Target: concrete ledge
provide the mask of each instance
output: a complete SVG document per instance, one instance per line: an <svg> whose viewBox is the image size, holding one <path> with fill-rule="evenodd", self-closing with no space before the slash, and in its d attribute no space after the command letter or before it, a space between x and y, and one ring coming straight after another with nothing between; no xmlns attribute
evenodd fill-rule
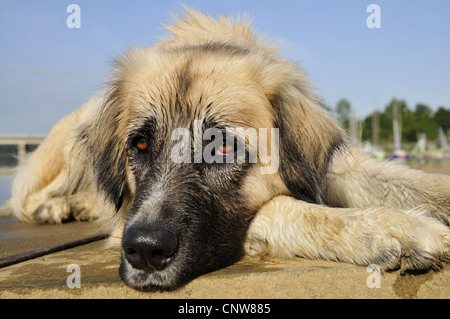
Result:
<svg viewBox="0 0 450 319"><path fill-rule="evenodd" d="M368 288L367 283L368 279L373 273L367 272L367 268L343 263L299 259L287 260L274 258L246 257L241 261L231 266L200 277L177 290L169 292L140 292L125 286L121 281L118 275L120 251L116 248L104 248L104 241L99 241L34 259L0 269L0 298L165 298L257 298L289 298L448 298L450 294L450 267L447 266L439 272L431 271L427 273L401 276L398 272L383 273L380 277L380 288ZM66 280L72 274L66 270L69 264L76 264L80 266L81 274L81 288L67 288Z"/></svg>

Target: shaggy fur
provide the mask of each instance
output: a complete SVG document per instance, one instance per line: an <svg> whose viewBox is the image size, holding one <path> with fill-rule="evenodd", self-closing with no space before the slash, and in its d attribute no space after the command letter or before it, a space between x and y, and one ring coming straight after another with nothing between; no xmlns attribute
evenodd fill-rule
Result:
<svg viewBox="0 0 450 319"><path fill-rule="evenodd" d="M120 275L127 284L138 289L175 287L205 273L231 264L247 253L270 253L278 256L328 259L365 265L375 263L385 269L415 270L437 267L450 256L450 177L423 173L391 162L380 162L349 146L342 130L336 122L319 104L301 68L277 55L277 49L255 35L246 20L221 17L217 20L190 9L188 14L175 19L174 25L165 27L171 35L150 49L132 49L116 61L107 92L89 102L56 124L47 138L20 169L14 182L12 203L16 216L25 222L59 223L71 220L88 220L115 215L113 238L123 237ZM257 162L210 164L204 162L174 163L170 156L183 150L171 134L178 128L185 128L194 137L212 128L231 131L237 144L244 144L247 157L256 151L246 143L255 138L259 140ZM261 134L244 133L241 129L279 129L279 143L261 143ZM205 147L201 141L192 140L192 160L196 149ZM263 174L262 169L274 164L278 169L274 174ZM279 150L279 158L268 158L264 156Z"/></svg>

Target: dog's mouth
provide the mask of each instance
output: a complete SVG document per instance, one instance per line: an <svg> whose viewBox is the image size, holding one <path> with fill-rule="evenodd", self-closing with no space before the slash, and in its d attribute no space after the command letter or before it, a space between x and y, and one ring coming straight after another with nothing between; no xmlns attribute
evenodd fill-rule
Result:
<svg viewBox="0 0 450 319"><path fill-rule="evenodd" d="M178 284L178 274L176 262L180 249L178 236L173 232L162 228L150 229L146 228L132 227L125 231L122 241L122 260L119 272L122 279L126 284L136 289L143 290L157 288L165 288L172 287Z"/></svg>
<svg viewBox="0 0 450 319"><path fill-rule="evenodd" d="M174 271L174 267L168 265L161 270L152 269L148 270L134 268L122 254L122 261L119 269L119 273L122 280L129 286L135 289L142 291L150 291L163 289L164 290L176 287L181 284L177 279L177 271Z"/></svg>
<svg viewBox="0 0 450 319"><path fill-rule="evenodd" d="M195 278L207 273L230 265L239 260L243 254L239 240L233 243L227 238L220 237L220 241L214 243L214 239L202 233L197 233L195 240L192 234L188 238L174 231L167 230L163 228L134 228L126 229L122 241L122 253L119 271L120 277L128 286L141 291L170 290L179 288Z"/></svg>

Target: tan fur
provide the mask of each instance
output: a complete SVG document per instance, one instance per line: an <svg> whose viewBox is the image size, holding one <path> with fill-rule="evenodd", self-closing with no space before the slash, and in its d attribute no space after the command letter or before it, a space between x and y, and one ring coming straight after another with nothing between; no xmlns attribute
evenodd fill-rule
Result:
<svg viewBox="0 0 450 319"><path fill-rule="evenodd" d="M114 237L120 237L123 221L132 205L137 183L128 164L125 148L127 133L151 115L169 124L182 114L183 125L188 125L194 120L205 120L211 117L219 124L231 127L256 128L276 128L277 120L283 127L284 137L301 152L306 167L297 167L283 177L280 173L265 175L260 173L261 161L254 165L241 186L242 196L248 199L249 207L255 209L262 207L250 226L245 247L248 253L269 252L278 256L318 258L363 264L378 263L385 268L420 269L432 267L449 258L450 244L450 178L411 170L391 162L378 162L356 150L345 147L338 148L345 135L337 123L321 106L309 86L307 78L297 65L278 56L276 48L255 36L249 23L244 20L221 17L217 20L188 8L188 15L175 19L175 25L165 27L171 35L152 48L131 50L116 62L107 97L94 99L56 124L45 141L19 170L14 182L12 202L16 216L23 221L59 223L71 217L77 220L93 219L115 212L111 204L95 191L97 186L89 163L97 161L103 150L110 146L117 150L118 157L111 160L111 173L124 175L125 196ZM285 179L306 174L307 170L316 173L319 205L296 199ZM199 49L200 45L218 46L215 53ZM77 143L75 137L83 133L88 143ZM118 168L122 159L126 165L125 173ZM182 111L178 110L175 100L182 104Z"/></svg>
<svg viewBox="0 0 450 319"><path fill-rule="evenodd" d="M403 271L410 269L417 269L438 268L448 256L450 241L450 233L448 227L434 219L427 216L426 211L419 209L404 211L378 207L352 209L334 208L309 204L286 196L280 196L273 199L261 209L251 225L245 247L249 254L262 253L267 252L273 255L283 257L301 257L349 262L363 265L377 264L384 269L392 269L399 268Z"/></svg>
<svg viewBox="0 0 450 319"><path fill-rule="evenodd" d="M399 268L403 271L413 269L439 268L442 262L449 260L450 248L450 230L449 226L450 206L450 178L444 175L423 173L392 162L383 162L370 158L358 149L352 149L351 152L337 153L326 179L327 189L327 204L337 207L313 205L284 196L278 196L262 207L250 227L245 248L249 254L266 252L283 257L303 257L342 261L365 265L373 263L385 269Z"/></svg>
<svg viewBox="0 0 450 319"><path fill-rule="evenodd" d="M26 160L18 169L13 183L11 205L16 216L21 220L29 222L41 220L32 215L41 204L49 207L43 212L42 221L47 222L61 222L62 216L68 217L72 213L77 220L91 219L99 215L98 209L94 209L96 200L92 199L95 194L90 176L85 176L84 168L87 164L84 157L76 157L77 161L71 162L70 157L74 155L72 151L77 135L77 128L101 105L101 99L95 98L55 124L48 136L35 152L31 153ZM85 192L75 194L71 188L79 184L87 184Z"/></svg>

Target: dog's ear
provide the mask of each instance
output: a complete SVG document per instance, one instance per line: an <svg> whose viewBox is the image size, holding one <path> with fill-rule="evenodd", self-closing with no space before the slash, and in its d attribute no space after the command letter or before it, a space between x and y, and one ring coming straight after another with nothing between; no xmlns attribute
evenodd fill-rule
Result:
<svg viewBox="0 0 450 319"><path fill-rule="evenodd" d="M126 152L125 137L126 133L121 123L124 116L123 112L115 96L114 88L112 89L101 104L95 108L90 119L79 128L78 141L75 146L79 148L79 153L86 157L98 189L104 193L106 199L113 203L118 212L123 204L124 199L130 191L127 180L128 164L128 158Z"/></svg>
<svg viewBox="0 0 450 319"><path fill-rule="evenodd" d="M114 61L114 68L109 81L109 85L98 107L94 108L88 121L79 128L78 140L84 154L89 160L98 189L106 194L106 199L115 205L116 211L127 208L133 200L134 192L134 181L128 163L127 151L129 118L131 117L127 99L128 93L133 84L128 81L126 76L130 69L135 70L134 65L150 52L137 48L129 51L120 58Z"/></svg>
<svg viewBox="0 0 450 319"><path fill-rule="evenodd" d="M323 203L321 191L321 185L334 151L344 145L344 133L337 121L319 104L319 100L313 94L302 71L294 64L289 63L277 68L279 72L272 77L270 86L266 87L266 93L272 105L274 117L274 127L279 129L280 142L279 146L280 160L279 173L288 188L296 198L318 204Z"/></svg>

